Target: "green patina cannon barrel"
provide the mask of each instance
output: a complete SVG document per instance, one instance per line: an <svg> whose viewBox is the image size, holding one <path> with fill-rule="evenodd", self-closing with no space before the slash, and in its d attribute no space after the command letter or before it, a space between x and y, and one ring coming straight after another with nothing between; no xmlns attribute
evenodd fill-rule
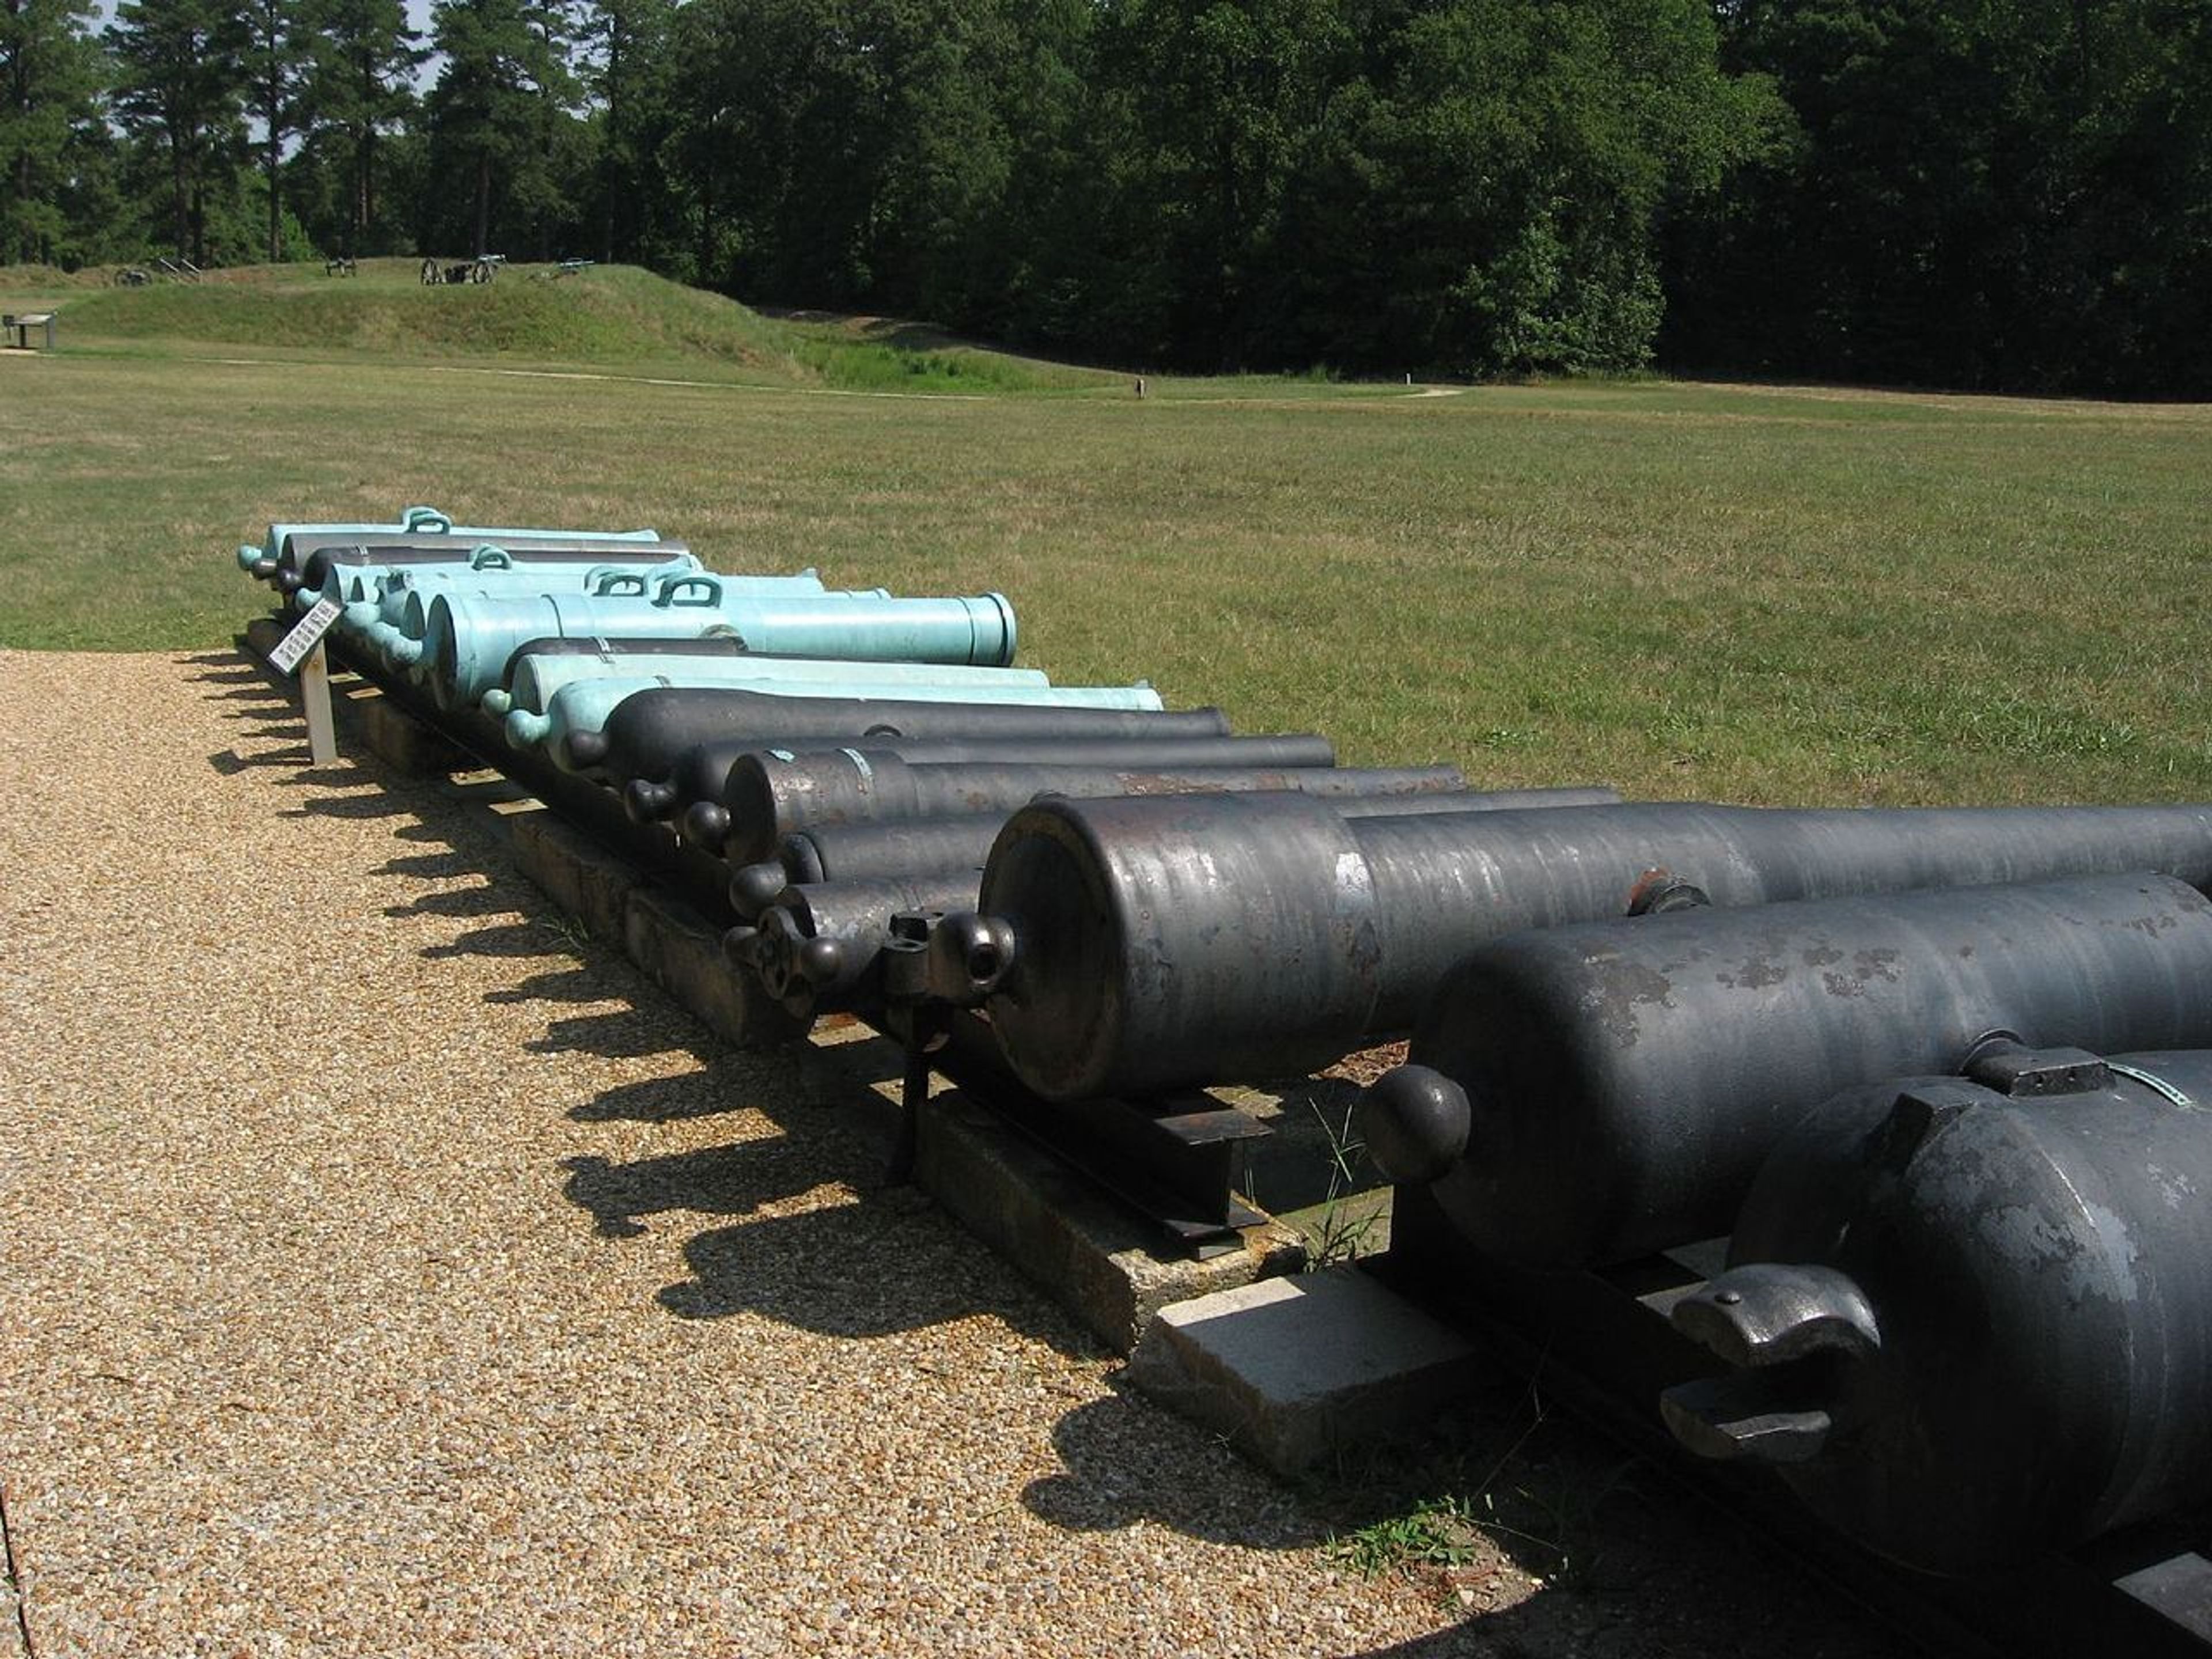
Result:
<svg viewBox="0 0 2212 1659"><path fill-rule="evenodd" d="M280 592L295 593L295 603L304 610L325 595L343 601L375 595L383 586L410 572L430 573L459 564L475 564L487 550L496 551L511 563L555 566L658 560L673 563L691 552L686 544L672 540L628 542L568 538L514 538L507 544L473 541L459 537L425 537L413 539L430 545L386 544L356 540L326 543L314 538L294 544L309 549L295 570L284 572L274 584Z"/></svg>
<svg viewBox="0 0 2212 1659"><path fill-rule="evenodd" d="M430 602L422 639L422 667L446 706L465 706L501 681L507 662L520 645L541 635L672 635L726 628L763 653L882 661L1002 665L1013 659L1016 629L1012 607L1002 595L916 599L838 593L766 597L732 588L711 574L672 578L650 596L501 599L440 594Z"/></svg>
<svg viewBox="0 0 2212 1659"><path fill-rule="evenodd" d="M472 594L490 598L570 594L614 596L649 594L657 583L698 571L696 558L686 553L664 561L655 547L636 560L596 558L588 564L519 565L502 550L485 545L467 563L439 566L378 585L374 592L343 603L338 625L397 667L407 667L420 657L419 644L430 600L441 593ZM764 591L780 591L783 578L760 578ZM799 577L794 592L818 591L819 584ZM312 604L318 596L302 593L301 599Z"/></svg>
<svg viewBox="0 0 2212 1659"><path fill-rule="evenodd" d="M307 545L398 536L418 544L431 538L447 537L471 545L484 542L513 543L534 539L618 544L658 542L659 532L648 528L619 532L456 526L447 515L427 505L405 508L395 521L388 523L271 523L261 546L241 545L236 554L240 569L274 580L284 572L296 573L300 560L313 550ZM258 568L265 562L270 568L264 572Z"/></svg>
<svg viewBox="0 0 2212 1659"><path fill-rule="evenodd" d="M376 618L360 628L362 638L392 667L428 682L441 708L465 706L447 701L444 683L428 675L424 662L432 605L442 595L477 596L489 599L538 598L647 599L676 579L697 574L696 562L688 556L674 566L598 564L581 572L580 580L564 580L556 574L526 578L508 587L459 576L387 588L376 605ZM818 578L811 572L791 576L715 574L714 579L725 593L758 597L812 597L824 592ZM701 635L712 634L717 641L697 654L725 655L744 644L726 623L710 622ZM497 690L510 684L516 668L512 655L502 669ZM672 629L667 638L680 641L691 629ZM863 590L870 597L887 597L884 589Z"/></svg>

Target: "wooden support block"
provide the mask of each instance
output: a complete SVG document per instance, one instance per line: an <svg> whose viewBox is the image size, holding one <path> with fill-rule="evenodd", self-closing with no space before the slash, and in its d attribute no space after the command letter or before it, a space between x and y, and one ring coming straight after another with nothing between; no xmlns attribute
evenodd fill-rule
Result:
<svg viewBox="0 0 2212 1659"><path fill-rule="evenodd" d="M1293 1231L1272 1222L1244 1231L1240 1248L1200 1259L1164 1248L1155 1230L957 1090L933 1095L921 1109L915 1181L965 1226L1042 1287L1117 1352L1131 1353L1161 1308L1301 1268L1304 1247Z"/></svg>
<svg viewBox="0 0 2212 1659"><path fill-rule="evenodd" d="M626 917L632 895L641 880L634 866L542 806L514 813L506 821L514 856L524 873L563 909L581 921L591 937L620 948L625 942Z"/></svg>
<svg viewBox="0 0 2212 1659"><path fill-rule="evenodd" d="M641 884L632 889L625 905L621 938L634 964L717 1034L741 1047L766 1047L794 1041L805 1035L811 1022L793 1017L767 993L756 975L738 972L722 956L721 929L705 921L691 906L672 894Z"/></svg>
<svg viewBox="0 0 2212 1659"><path fill-rule="evenodd" d="M359 721L362 738L376 758L398 771L416 776L443 776L478 768L479 763L458 745L381 695L356 696L349 705Z"/></svg>

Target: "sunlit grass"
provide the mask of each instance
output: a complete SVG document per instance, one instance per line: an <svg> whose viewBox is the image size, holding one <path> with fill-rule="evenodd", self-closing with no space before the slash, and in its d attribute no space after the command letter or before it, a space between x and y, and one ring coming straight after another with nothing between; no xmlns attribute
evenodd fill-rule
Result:
<svg viewBox="0 0 2212 1659"><path fill-rule="evenodd" d="M2202 507L2212 410L1635 383L1425 390L1301 380L1157 381L1005 359L945 340L746 317L791 349L749 364L653 333L653 354L416 358L313 344L231 350L105 336L74 349L66 312L62 352L0 362L0 643L177 648L225 640L261 599L228 560L272 518L377 517L422 501L475 521L660 527L725 569L821 567L832 581L919 592L1007 591L1020 613L1025 659L1070 682L1153 678L1173 703L1221 702L1243 729L1322 729L1355 762L1457 760L1485 783L1611 781L1637 795L1817 802L2174 798L2212 794L2200 594L2212 542ZM544 293L580 293L588 276L537 283Z"/></svg>

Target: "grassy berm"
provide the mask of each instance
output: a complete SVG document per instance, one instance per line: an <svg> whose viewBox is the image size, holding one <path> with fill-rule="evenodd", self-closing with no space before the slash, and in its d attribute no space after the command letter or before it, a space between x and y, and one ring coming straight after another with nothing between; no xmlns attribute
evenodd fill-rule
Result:
<svg viewBox="0 0 2212 1659"><path fill-rule="evenodd" d="M767 316L625 268L510 270L485 287L422 288L410 260L343 278L299 267L131 289L34 271L0 271L0 309L58 301L63 350L0 362L0 644L179 648L224 641L259 601L228 556L273 518L375 518L429 501L464 521L660 527L725 569L820 568L834 584L1012 595L1030 661L1067 682L1152 678L1173 703L1222 702L1243 729L1322 729L1356 763L1456 760L1484 783L1610 781L1637 795L1813 803L2172 799L2212 794L2203 705L2211 410L1653 382L1431 388L1296 380L1150 380L1018 359L883 320Z"/></svg>

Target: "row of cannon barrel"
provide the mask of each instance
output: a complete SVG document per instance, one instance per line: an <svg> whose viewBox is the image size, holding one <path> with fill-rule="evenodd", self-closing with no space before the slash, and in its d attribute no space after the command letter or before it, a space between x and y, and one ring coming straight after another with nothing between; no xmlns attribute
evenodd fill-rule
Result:
<svg viewBox="0 0 2212 1659"><path fill-rule="evenodd" d="M1410 1033L1409 1059L1364 1091L1361 1133L1386 1176L1428 1194L1477 1254L1537 1272L1584 1270L1729 1235L1729 1266L1672 1312L1721 1373L1668 1394L1662 1415L1693 1452L1771 1462L1816 1511L1881 1553L1936 1571L1975 1571L2212 1499L2212 805L1810 811L1623 800L1603 787L1479 793L1453 768L1348 769L1314 735L1237 736L1218 708L1167 711L1150 686L1064 688L1013 667L1014 617L1003 597L919 599L824 589L817 577L717 574L650 531L608 534L467 528L419 508L386 526L277 526L239 562L303 606L333 599L349 644L451 710L471 707L727 868L728 959L796 1015L975 1009L1009 1072L1044 1102L1071 1103L1285 1076Z"/></svg>

